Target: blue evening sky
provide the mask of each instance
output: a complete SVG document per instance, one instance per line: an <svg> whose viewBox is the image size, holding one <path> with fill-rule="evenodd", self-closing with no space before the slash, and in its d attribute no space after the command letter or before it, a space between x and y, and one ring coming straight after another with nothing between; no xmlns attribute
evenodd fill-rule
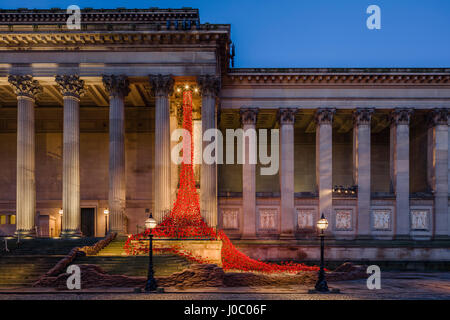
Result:
<svg viewBox="0 0 450 320"><path fill-rule="evenodd" d="M73 3L81 7L106 8L126 7L131 8L147 8L151 7L170 8L192 7L200 9L201 23L231 23L232 39L236 46L236 67L450 67L450 0L275 0L163 0L136 1L114 0L47 0L21 1L0 0L0 8L65 8ZM366 26L366 8L373 3L381 8L381 30L369 30Z"/></svg>

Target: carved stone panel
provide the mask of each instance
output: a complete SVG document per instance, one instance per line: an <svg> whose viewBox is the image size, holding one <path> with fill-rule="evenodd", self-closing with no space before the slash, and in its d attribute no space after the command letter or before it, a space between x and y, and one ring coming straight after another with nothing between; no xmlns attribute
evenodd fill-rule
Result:
<svg viewBox="0 0 450 320"><path fill-rule="evenodd" d="M373 209L372 212L373 229L377 231L386 231L391 230L392 223L392 219L391 210L389 209Z"/></svg>
<svg viewBox="0 0 450 320"><path fill-rule="evenodd" d="M353 210L351 209L336 209L335 212L335 229L338 231L347 231L352 230L352 216Z"/></svg>
<svg viewBox="0 0 450 320"><path fill-rule="evenodd" d="M278 210L274 208L260 208L259 211L259 222L260 230L275 230L277 227L277 222L276 224L278 214Z"/></svg>
<svg viewBox="0 0 450 320"><path fill-rule="evenodd" d="M307 230L314 229L315 218L314 218L316 214L316 210L312 208L298 208L296 209L297 215L297 225L299 230L302 230L309 229Z"/></svg>
<svg viewBox="0 0 450 320"><path fill-rule="evenodd" d="M238 229L239 227L238 219L239 217L239 209L237 208L224 208L226 209L222 209L222 223L223 229Z"/></svg>
<svg viewBox="0 0 450 320"><path fill-rule="evenodd" d="M430 210L426 209L413 209L410 211L411 223L411 230L413 230L428 231L430 227Z"/></svg>

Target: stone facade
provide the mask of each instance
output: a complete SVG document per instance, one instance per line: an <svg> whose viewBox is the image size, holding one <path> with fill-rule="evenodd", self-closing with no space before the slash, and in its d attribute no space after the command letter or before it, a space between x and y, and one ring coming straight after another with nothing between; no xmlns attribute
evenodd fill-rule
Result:
<svg viewBox="0 0 450 320"><path fill-rule="evenodd" d="M165 10L115 10L82 12L86 19L82 30L58 30L63 11L19 9L25 17L20 22L9 12L0 12L0 144L1 156L0 216L7 216L0 228L0 235L15 234L26 237L45 235L80 236L86 223L93 224L94 236L103 236L107 229L124 234L138 232L146 219L145 208L151 208L160 221L170 208L176 193L178 167L170 163L171 132L180 126L180 96L174 88L187 85L196 90L193 101L195 134L216 128L225 134L226 129L279 129L280 169L275 175L264 176L259 173L266 164L202 164L195 167L203 214L208 224L224 229L232 238L253 241L270 239L289 244L314 237L316 220L323 212L329 221L328 236L340 240L450 240L449 184L449 109L450 71L446 69L230 69L230 25L200 24L197 9L182 9L170 13ZM252 156L247 145L243 151L245 159ZM108 20L108 29L94 22ZM89 218L86 208L94 208L94 216ZM174 14L184 23L175 23ZM235 146L237 141L224 141Z"/></svg>

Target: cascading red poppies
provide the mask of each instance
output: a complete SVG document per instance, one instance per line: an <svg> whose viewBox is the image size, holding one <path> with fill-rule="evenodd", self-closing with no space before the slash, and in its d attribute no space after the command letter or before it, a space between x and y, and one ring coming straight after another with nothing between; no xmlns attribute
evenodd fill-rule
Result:
<svg viewBox="0 0 450 320"><path fill-rule="evenodd" d="M192 90L185 90L183 93L183 128L186 130L183 139L183 150L190 150L190 154L188 153L181 163L180 180L180 184L175 203L173 208L164 221L151 231L154 236L161 238L192 239L222 240L222 265L224 270L258 271L267 273L284 272L295 273L301 271L317 271L319 267L289 262L279 264L267 263L248 257L237 249L222 230L218 231L208 226L201 216L199 198L195 185L193 165L192 115ZM150 231L147 230L142 233L131 235L128 239L124 247L126 253L132 255L148 253L148 248L137 246L135 240L147 238ZM163 250L181 255L194 262L199 263L209 263L206 260L199 258L188 252L186 248L181 248L175 246ZM188 155L190 155L190 161L185 161Z"/></svg>

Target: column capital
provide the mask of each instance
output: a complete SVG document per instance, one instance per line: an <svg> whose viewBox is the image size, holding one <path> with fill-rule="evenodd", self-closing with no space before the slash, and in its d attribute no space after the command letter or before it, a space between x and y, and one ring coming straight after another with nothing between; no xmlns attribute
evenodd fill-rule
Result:
<svg viewBox="0 0 450 320"><path fill-rule="evenodd" d="M445 108L438 108L431 110L428 114L428 126L433 127L437 125L448 125L449 118L450 114L449 110Z"/></svg>
<svg viewBox="0 0 450 320"><path fill-rule="evenodd" d="M160 74L156 75L149 75L149 80L151 87L152 94L155 96L166 96L166 97L172 94L173 93L174 81L173 77L170 75L163 75Z"/></svg>
<svg viewBox="0 0 450 320"><path fill-rule="evenodd" d="M395 109L391 111L390 115L390 119L391 125L408 125L410 124L410 120L413 113L413 109L405 108L401 108L403 109Z"/></svg>
<svg viewBox="0 0 450 320"><path fill-rule="evenodd" d="M220 82L220 78L219 76L207 75L201 75L203 76L198 76L198 84L200 88L200 91L202 95L210 95L215 97L219 95L221 85Z"/></svg>
<svg viewBox="0 0 450 320"><path fill-rule="evenodd" d="M329 124L331 125L333 121L334 116L336 112L336 109L332 108L318 108L315 115L315 120L317 125Z"/></svg>
<svg viewBox="0 0 450 320"><path fill-rule="evenodd" d="M363 125L370 125L372 114L374 113L374 109L370 108L358 108L353 111L353 117L354 125L358 126Z"/></svg>
<svg viewBox="0 0 450 320"><path fill-rule="evenodd" d="M103 83L106 90L110 96L117 96L126 97L129 93L130 92L129 85L129 81L127 76L123 75L103 75Z"/></svg>
<svg viewBox="0 0 450 320"><path fill-rule="evenodd" d="M30 75L9 75L8 80L15 92L18 97L26 97L30 98L34 100L36 96L42 92L42 88L37 80L33 80L33 77Z"/></svg>
<svg viewBox="0 0 450 320"><path fill-rule="evenodd" d="M298 108L280 108L278 111L278 120L280 124L294 124L295 120L295 116L298 110L296 109Z"/></svg>
<svg viewBox="0 0 450 320"><path fill-rule="evenodd" d="M256 124L257 116L259 109L257 108L241 108L240 111L241 122L243 125L246 124L251 124L255 125Z"/></svg>
<svg viewBox="0 0 450 320"><path fill-rule="evenodd" d="M84 80L81 80L78 75L56 75L55 80L61 92L64 97L73 97L79 99L85 92L84 84Z"/></svg>

